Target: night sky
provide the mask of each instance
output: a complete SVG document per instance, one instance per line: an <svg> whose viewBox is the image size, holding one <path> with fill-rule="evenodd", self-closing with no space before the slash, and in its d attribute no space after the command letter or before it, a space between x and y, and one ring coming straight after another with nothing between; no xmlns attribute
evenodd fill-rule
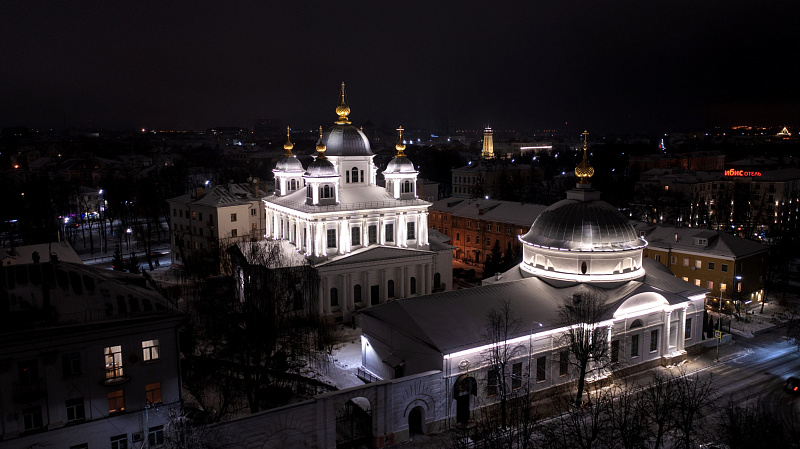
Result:
<svg viewBox="0 0 800 449"><path fill-rule="evenodd" d="M274 117L296 128L333 124L340 82L346 81L352 121L406 127L476 129L488 124L498 129L586 128L601 132L675 130L742 124L774 126L800 125L800 2L767 0L511 1L504 2L293 1L212 2L118 1L76 2L5 0L0 19L0 126L193 129L221 126L253 127L255 117Z"/></svg>

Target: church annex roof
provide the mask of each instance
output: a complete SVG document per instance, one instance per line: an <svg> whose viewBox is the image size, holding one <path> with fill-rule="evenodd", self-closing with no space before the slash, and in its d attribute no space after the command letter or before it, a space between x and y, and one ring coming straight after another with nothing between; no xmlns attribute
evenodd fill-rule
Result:
<svg viewBox="0 0 800 449"><path fill-rule="evenodd" d="M379 262L388 260L431 255L431 251L403 248L380 246L372 246L360 249L344 255L337 256L316 265L316 267L332 267L357 263Z"/></svg>

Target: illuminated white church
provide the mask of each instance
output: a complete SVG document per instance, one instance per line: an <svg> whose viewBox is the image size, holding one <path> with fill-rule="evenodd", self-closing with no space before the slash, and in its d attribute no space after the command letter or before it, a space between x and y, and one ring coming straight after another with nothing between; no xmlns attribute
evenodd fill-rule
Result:
<svg viewBox="0 0 800 449"><path fill-rule="evenodd" d="M395 299L427 294L448 289L452 284L452 264L451 247L441 239L429 238L428 219L429 203L417 197L417 179L419 172L405 154L401 127L399 131L396 155L383 172L385 187L377 186L378 170L373 161L374 154L364 133L350 123L343 82L340 103L336 110L338 118L333 126L324 131L321 127L315 160L305 168L292 152L293 147L288 129L284 156L278 161L274 170L275 190L273 195L263 198L266 211L266 237L287 242L317 268L321 277L319 308L321 314L334 316L337 321L351 322L355 310Z"/></svg>

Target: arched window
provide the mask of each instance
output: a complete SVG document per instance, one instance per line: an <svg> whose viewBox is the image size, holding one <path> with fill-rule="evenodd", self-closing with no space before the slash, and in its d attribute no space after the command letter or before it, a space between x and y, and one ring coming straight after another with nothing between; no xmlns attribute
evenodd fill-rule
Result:
<svg viewBox="0 0 800 449"><path fill-rule="evenodd" d="M629 329L633 329L638 327L642 327L643 325L643 324L642 320L638 319L637 319L633 321L629 328Z"/></svg>
<svg viewBox="0 0 800 449"><path fill-rule="evenodd" d="M307 198L313 198L313 191L311 185L308 185L307 188Z"/></svg>
<svg viewBox="0 0 800 449"><path fill-rule="evenodd" d="M360 284L356 284L354 287L353 294L353 298L355 303L357 303L362 301L362 289Z"/></svg>
<svg viewBox="0 0 800 449"><path fill-rule="evenodd" d="M587 272L587 263L584 261L582 261L581 266L581 272L582 274L586 274Z"/></svg>
<svg viewBox="0 0 800 449"><path fill-rule="evenodd" d="M460 233L456 233L456 241L460 241Z"/></svg>
<svg viewBox="0 0 800 449"><path fill-rule="evenodd" d="M352 167L351 171L352 175L351 176L352 182L358 182L358 177L359 171L357 167Z"/></svg>
<svg viewBox="0 0 800 449"><path fill-rule="evenodd" d="M441 274L439 273L435 273L433 279L433 284L434 288L440 288L441 284Z"/></svg>
<svg viewBox="0 0 800 449"><path fill-rule="evenodd" d="M323 191L322 198L329 198L330 196L330 188L327 184L323 187Z"/></svg>
<svg viewBox="0 0 800 449"><path fill-rule="evenodd" d="M410 193L413 191L411 182L408 180L407 180L403 182L402 187L402 193Z"/></svg>
<svg viewBox="0 0 800 449"><path fill-rule="evenodd" d="M330 303L331 307L335 307L339 305L338 294L338 289L336 288L331 288L330 291Z"/></svg>
<svg viewBox="0 0 800 449"><path fill-rule="evenodd" d="M293 178L291 181L290 179L290 190L296 190L296 182Z"/></svg>
<svg viewBox="0 0 800 449"><path fill-rule="evenodd" d="M417 292L416 279L415 277L411 277L410 280L410 294L416 294Z"/></svg>
<svg viewBox="0 0 800 449"><path fill-rule="evenodd" d="M395 297L395 292L394 288L395 288L394 282L393 280L389 280L387 284L387 295L390 299L391 298Z"/></svg>

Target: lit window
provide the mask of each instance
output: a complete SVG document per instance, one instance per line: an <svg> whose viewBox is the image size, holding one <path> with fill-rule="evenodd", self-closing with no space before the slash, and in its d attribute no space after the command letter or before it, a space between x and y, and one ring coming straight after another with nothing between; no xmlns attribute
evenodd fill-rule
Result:
<svg viewBox="0 0 800 449"><path fill-rule="evenodd" d="M114 346L104 348L105 360L106 378L109 379L117 378L123 376L123 370L121 350L121 346Z"/></svg>
<svg viewBox="0 0 800 449"><path fill-rule="evenodd" d="M118 391L108 392L107 396L109 408L109 413L121 412L125 410L124 390L116 390Z"/></svg>
<svg viewBox="0 0 800 449"><path fill-rule="evenodd" d="M695 263L695 268L697 269L701 269L702 267L702 261L698 260L696 260Z"/></svg>
<svg viewBox="0 0 800 449"><path fill-rule="evenodd" d="M145 388L146 400L146 404L157 404L162 402L161 382L155 382L157 383L147 384Z"/></svg>
<svg viewBox="0 0 800 449"><path fill-rule="evenodd" d="M723 283L721 283L720 286L720 290L724 292L725 291L727 290L727 284Z"/></svg>
<svg viewBox="0 0 800 449"><path fill-rule="evenodd" d="M695 285L699 287L700 285L701 287L701 280L699 279L695 279Z"/></svg>
<svg viewBox="0 0 800 449"><path fill-rule="evenodd" d="M741 282L740 282L736 284L737 288L737 292L741 292L742 290L742 286Z"/></svg>
<svg viewBox="0 0 800 449"><path fill-rule="evenodd" d="M713 281L707 281L707 289L712 290L713 290L714 286L714 285Z"/></svg>
<svg viewBox="0 0 800 449"><path fill-rule="evenodd" d="M154 361L159 359L159 340L155 339L156 340L148 340L142 342L143 354L143 359L145 362L150 361Z"/></svg>
<svg viewBox="0 0 800 449"><path fill-rule="evenodd" d="M683 266L687 266L688 268L689 264L689 259L687 258L683 258Z"/></svg>
<svg viewBox="0 0 800 449"><path fill-rule="evenodd" d="M682 279L684 280L682 281L689 282L689 278L684 276Z"/></svg>

